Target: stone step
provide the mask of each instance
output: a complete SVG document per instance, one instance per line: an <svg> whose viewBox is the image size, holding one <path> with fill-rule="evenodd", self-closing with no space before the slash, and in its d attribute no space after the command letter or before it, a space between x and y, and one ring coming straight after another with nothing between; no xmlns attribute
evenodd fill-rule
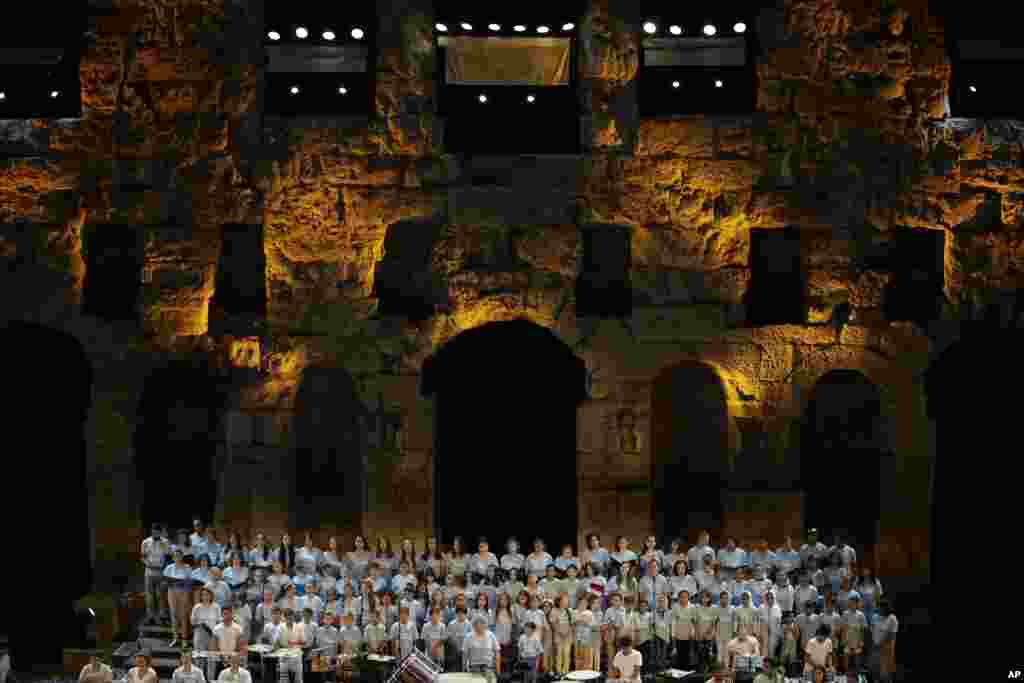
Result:
<svg viewBox="0 0 1024 683"><path fill-rule="evenodd" d="M137 628L138 632L141 637L147 637L160 638L165 635L173 637L174 631L171 626L157 625L144 625L140 624Z"/></svg>

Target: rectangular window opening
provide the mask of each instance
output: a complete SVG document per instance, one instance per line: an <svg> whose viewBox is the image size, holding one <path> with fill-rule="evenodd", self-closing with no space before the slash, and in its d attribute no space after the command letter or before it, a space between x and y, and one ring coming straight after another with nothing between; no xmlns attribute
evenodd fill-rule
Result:
<svg viewBox="0 0 1024 683"><path fill-rule="evenodd" d="M601 226L583 229L580 234L583 241L583 259L575 288L576 300L576 315L582 317L624 317L632 315L632 293L630 275L630 233L628 229L615 226Z"/></svg>
<svg viewBox="0 0 1024 683"><path fill-rule="evenodd" d="M86 272L83 289L82 312L109 321L139 320L138 304L142 283L144 248L140 230L133 226L109 225L86 226L83 247L85 252Z"/></svg>
<svg viewBox="0 0 1024 683"><path fill-rule="evenodd" d="M222 245L215 282L215 291L212 302L214 309L219 316L234 318L262 318L266 316L267 306L266 271L266 259L263 241L263 226L256 224L225 224L222 229Z"/></svg>
<svg viewBox="0 0 1024 683"><path fill-rule="evenodd" d="M747 298L747 322L753 326L784 324L804 324L806 320L806 287L804 270L802 266L800 236L799 230L795 228L779 229L751 229L750 262L751 276Z"/></svg>

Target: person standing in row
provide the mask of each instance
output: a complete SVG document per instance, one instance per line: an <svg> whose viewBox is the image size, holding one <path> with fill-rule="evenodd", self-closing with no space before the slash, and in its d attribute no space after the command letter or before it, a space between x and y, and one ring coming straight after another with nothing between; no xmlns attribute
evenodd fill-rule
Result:
<svg viewBox="0 0 1024 683"><path fill-rule="evenodd" d="M546 575L547 571L547 567L553 564L553 558L545 551L545 544L542 539L538 538L534 540L534 550L526 559L525 564L528 576L534 577L538 580Z"/></svg>
<svg viewBox="0 0 1024 683"><path fill-rule="evenodd" d="M98 657L92 652L89 657L89 662L81 671L78 679L79 683L112 683L112 671L111 667L104 663L99 661Z"/></svg>
<svg viewBox="0 0 1024 683"><path fill-rule="evenodd" d="M175 637L170 644L172 648L179 643L185 644L189 641L191 608L192 576L192 570L185 564L183 551L177 547L173 552L174 563L164 570L164 575L168 581L168 601L170 605L172 619L174 627Z"/></svg>
<svg viewBox="0 0 1024 683"><path fill-rule="evenodd" d="M202 669L193 665L191 653L187 651L183 651L180 656L180 664L174 671L171 678L172 683L206 683L206 678Z"/></svg>
<svg viewBox="0 0 1024 683"><path fill-rule="evenodd" d="M463 649L463 664L464 670L470 673L483 676L490 683L496 683L497 676L501 674L501 666L500 647L494 634L487 630L487 623L480 617L476 617L472 623L472 629L464 640Z"/></svg>
<svg viewBox="0 0 1024 683"><path fill-rule="evenodd" d="M678 601L674 606L671 613L672 621L671 635L675 645L675 651L676 657L674 667L683 670L693 670L694 660L694 649L693 644L697 636L698 612L698 607L689 603L690 592L684 589L680 592Z"/></svg>
<svg viewBox="0 0 1024 683"><path fill-rule="evenodd" d="M518 644L519 659L525 665L526 671L524 683L536 683L540 660L544 653L543 643L537 632L537 626L532 620L525 623L525 632L520 637Z"/></svg>
<svg viewBox="0 0 1024 683"><path fill-rule="evenodd" d="M507 553L501 557L500 563L500 567L507 572L515 571L522 572L524 568L526 559L519 551L519 544L517 538L513 537L508 539L506 546Z"/></svg>
<svg viewBox="0 0 1024 683"><path fill-rule="evenodd" d="M192 608L190 620L193 628L194 648L199 651L207 651L213 649L210 645L213 638L213 631L221 617L221 605L213 603L213 592L204 587L200 592L201 601Z"/></svg>
<svg viewBox="0 0 1024 683"><path fill-rule="evenodd" d="M161 525L153 524L151 536L142 541L141 552L141 560L145 568L145 591L147 611L146 623L155 623L161 618L166 619L169 615L161 609L162 596L164 579L164 571L170 552L170 545L167 541L166 534Z"/></svg>

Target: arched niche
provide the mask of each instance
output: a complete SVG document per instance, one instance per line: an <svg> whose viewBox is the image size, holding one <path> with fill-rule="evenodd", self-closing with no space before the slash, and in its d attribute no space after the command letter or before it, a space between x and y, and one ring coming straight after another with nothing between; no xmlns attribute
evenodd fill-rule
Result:
<svg viewBox="0 0 1024 683"><path fill-rule="evenodd" d="M651 389L651 451L654 522L655 533L661 538L679 535L689 528L705 528L715 532L722 527L723 501L722 492L727 486L732 467L730 436L731 426L726 388L714 367L699 361L682 361L668 367L655 375ZM686 489L686 496L680 496L681 487Z"/></svg>
<svg viewBox="0 0 1024 683"><path fill-rule="evenodd" d="M577 541L577 514L576 410L585 396L586 370L584 362L549 330L523 319L487 323L457 335L424 362L421 378L421 393L435 398L434 504L437 533L447 542L459 534L472 544L479 535L487 535L493 546L501 547L509 534L524 539L542 532L549 547Z"/></svg>
<svg viewBox="0 0 1024 683"><path fill-rule="evenodd" d="M852 369L833 369L819 378L809 396L801 422L800 481L805 494L805 518L809 526L819 528L827 541L837 532L866 554L878 543L882 462L887 446L882 426L883 418L882 396L879 388L862 373ZM851 505L841 504L842 492L851 488L847 480L856 473L856 499Z"/></svg>
<svg viewBox="0 0 1024 683"><path fill-rule="evenodd" d="M137 414L138 420L133 440L135 465L143 488L142 523L147 530L153 522L167 523L168 529L191 528L193 516L198 516L208 522L214 516L221 465L217 448L224 443L224 419L230 391L221 374L206 360L171 360L152 370L145 380Z"/></svg>
<svg viewBox="0 0 1024 683"><path fill-rule="evenodd" d="M6 466L2 478L6 489L4 497L5 539L10 549L38 546L42 539L60 543L60 560L33 565L33 582L47 589L34 592L32 610L5 610L0 620L0 632L8 635L13 669L27 672L34 668L60 666L63 646L78 636L73 627L72 602L87 593L92 585L90 513L85 426L91 403L93 376L92 366L80 342L69 334L46 326L24 322L6 322L0 331L3 354L8 363L5 384L8 399L1 418L8 443L5 452ZM11 587L24 584L23 565L4 561L0 576ZM53 637L40 640L34 634L45 627Z"/></svg>
<svg viewBox="0 0 1024 683"><path fill-rule="evenodd" d="M354 378L343 368L314 366L305 369L296 394L293 423L294 493L293 500L296 525L325 537L316 541L326 544L328 534L338 536L339 544L349 543L361 531L366 507L366 484L367 410L362 402Z"/></svg>

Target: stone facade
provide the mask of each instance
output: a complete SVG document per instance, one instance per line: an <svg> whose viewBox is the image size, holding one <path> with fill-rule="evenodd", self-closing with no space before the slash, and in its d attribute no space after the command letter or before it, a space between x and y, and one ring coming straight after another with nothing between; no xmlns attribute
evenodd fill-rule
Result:
<svg viewBox="0 0 1024 683"><path fill-rule="evenodd" d="M271 534L298 523L286 471L296 445L297 397L309 369L342 369L352 387L325 384L356 412L355 458L365 479L364 494L337 533L424 537L432 531L433 403L417 389L423 360L460 332L493 321L524 318L550 329L587 363L590 396L578 411L579 527L638 536L651 530L652 386L661 371L680 363L703 363L719 377L728 409L729 473L739 483L751 467L795 492L749 497L725 521L726 528L750 530L750 520L767 515L794 535L802 524L791 437L818 380L832 369L857 369L880 390L884 447L892 452L881 472L879 573L911 579L927 576L932 425L925 414L921 374L976 304L1014 290L1024 259L1017 236L1024 225L1023 123L949 120L945 105L950 75L941 30L922 1L900 0L882 14L877 4L792 2L762 16L759 110L753 117L640 120L634 115L639 32L594 0L581 27L580 70L586 153L576 158L541 158L466 168L444 151L444 121L430 112L435 88L429 3L393 0L382 18L375 119L282 119L262 116L260 0L119 0L82 60L82 119L0 122L0 155L18 153L0 168L1 255L8 264L4 318L35 320L72 333L86 350L96 374L88 432L97 567L135 560L141 529L132 440L146 372L176 358L204 358L220 369L232 393L222 421L220 523L247 530L257 524ZM943 318L928 328L885 319L882 300L891 273L861 257L908 226L945 233ZM809 307L803 324L743 326L750 272L751 230L799 227ZM90 236L119 224L138 231L144 247L139 323L109 324L81 312ZM633 313L623 320L576 317L572 294L581 254L580 227L611 225L629 227ZM261 226L265 261L266 317L228 321L213 304L224 224ZM407 279L428 283L433 313L421 322L377 313L381 263ZM870 159L881 149L905 152L918 170L906 184ZM494 232L517 229L515 269L494 255ZM853 92L835 85L852 74L868 75L879 87ZM234 17L212 46L203 18ZM497 180L484 188L466 182L480 172ZM832 325L841 302L849 311L845 325Z"/></svg>

